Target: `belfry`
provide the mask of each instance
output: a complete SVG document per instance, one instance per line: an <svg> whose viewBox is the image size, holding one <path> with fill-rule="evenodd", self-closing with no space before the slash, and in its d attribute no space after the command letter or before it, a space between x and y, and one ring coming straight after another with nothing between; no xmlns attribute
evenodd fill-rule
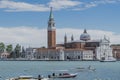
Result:
<svg viewBox="0 0 120 80"><path fill-rule="evenodd" d="M56 29L53 15L52 8L51 6L50 14L49 18L47 31L48 33L46 34L48 34L47 38L48 36L47 40L48 38L47 42L48 40L48 48L56 49L54 48L56 48Z"/></svg>

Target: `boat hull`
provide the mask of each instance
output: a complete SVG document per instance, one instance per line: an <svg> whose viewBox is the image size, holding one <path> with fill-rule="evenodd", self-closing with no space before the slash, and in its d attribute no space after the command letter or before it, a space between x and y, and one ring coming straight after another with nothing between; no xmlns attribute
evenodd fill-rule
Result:
<svg viewBox="0 0 120 80"><path fill-rule="evenodd" d="M116 62L116 60L100 60L100 62Z"/></svg>
<svg viewBox="0 0 120 80"><path fill-rule="evenodd" d="M76 74L71 74L63 75L59 75L51 76L51 78L73 78L77 76L77 72Z"/></svg>

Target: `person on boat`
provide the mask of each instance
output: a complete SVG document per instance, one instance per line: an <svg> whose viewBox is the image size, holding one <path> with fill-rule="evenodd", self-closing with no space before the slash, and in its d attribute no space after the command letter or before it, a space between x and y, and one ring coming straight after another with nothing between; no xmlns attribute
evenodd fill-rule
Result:
<svg viewBox="0 0 120 80"><path fill-rule="evenodd" d="M41 75L38 75L38 80L41 80L42 79Z"/></svg>
<svg viewBox="0 0 120 80"><path fill-rule="evenodd" d="M48 75L48 78L51 78L51 75Z"/></svg>
<svg viewBox="0 0 120 80"><path fill-rule="evenodd" d="M52 76L55 76L55 73L53 73Z"/></svg>
<svg viewBox="0 0 120 80"><path fill-rule="evenodd" d="M60 76L63 74L59 73L59 77Z"/></svg>

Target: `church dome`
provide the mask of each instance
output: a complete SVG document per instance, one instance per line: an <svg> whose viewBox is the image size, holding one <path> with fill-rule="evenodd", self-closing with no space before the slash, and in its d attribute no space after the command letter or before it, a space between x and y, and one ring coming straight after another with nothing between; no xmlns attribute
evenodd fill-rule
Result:
<svg viewBox="0 0 120 80"><path fill-rule="evenodd" d="M86 28L83 33L83 34L80 35L80 40L81 40L85 41L90 40L90 35L87 33Z"/></svg>

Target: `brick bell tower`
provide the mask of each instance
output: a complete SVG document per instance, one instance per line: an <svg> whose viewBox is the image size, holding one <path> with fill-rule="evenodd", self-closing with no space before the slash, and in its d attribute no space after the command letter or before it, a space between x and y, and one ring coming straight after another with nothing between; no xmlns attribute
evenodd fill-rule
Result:
<svg viewBox="0 0 120 80"><path fill-rule="evenodd" d="M47 39L48 43L48 48L55 49L56 47L56 29L54 20L52 11L52 7L51 7L49 19L48 24L47 33L48 31L47 36L48 34L47 38L48 40Z"/></svg>

